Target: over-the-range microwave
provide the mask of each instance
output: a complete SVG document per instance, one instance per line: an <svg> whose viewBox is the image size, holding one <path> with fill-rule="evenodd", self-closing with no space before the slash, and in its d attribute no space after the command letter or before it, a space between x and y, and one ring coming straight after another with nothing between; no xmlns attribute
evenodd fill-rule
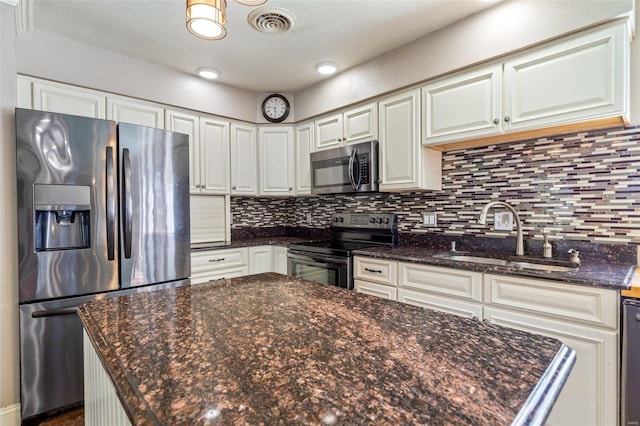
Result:
<svg viewBox="0 0 640 426"><path fill-rule="evenodd" d="M311 153L311 193L316 194L350 193L359 192L373 192L378 190L378 141L372 141L349 145L342 147Z"/></svg>

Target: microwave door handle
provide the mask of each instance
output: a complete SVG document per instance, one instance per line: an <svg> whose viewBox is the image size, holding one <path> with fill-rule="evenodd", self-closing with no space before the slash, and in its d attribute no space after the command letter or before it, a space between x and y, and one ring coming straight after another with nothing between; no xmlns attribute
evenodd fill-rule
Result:
<svg viewBox="0 0 640 426"><path fill-rule="evenodd" d="M354 172L354 166L357 154L356 149L353 149L350 156L349 163L349 178L351 186L354 191L357 190L359 185L357 186L355 181Z"/></svg>

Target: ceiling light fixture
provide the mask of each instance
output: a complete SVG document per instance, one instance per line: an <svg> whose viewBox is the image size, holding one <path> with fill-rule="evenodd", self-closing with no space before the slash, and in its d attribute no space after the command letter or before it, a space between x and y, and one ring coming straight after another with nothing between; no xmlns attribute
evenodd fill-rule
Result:
<svg viewBox="0 0 640 426"><path fill-rule="evenodd" d="M226 9L227 5L227 0L187 0L186 15L186 25L188 30L197 37L209 40L216 40L224 38L227 32L225 26L227 19ZM241 4L251 6L256 6L264 3L268 0L235 0Z"/></svg>
<svg viewBox="0 0 640 426"><path fill-rule="evenodd" d="M337 65L333 63L328 62L324 62L316 65L316 70L320 73L325 75L329 75L335 73L337 69Z"/></svg>
<svg viewBox="0 0 640 426"><path fill-rule="evenodd" d="M211 80L216 79L218 78L220 73L216 70L211 68L206 68L202 67L204 68L198 68L197 72L200 77Z"/></svg>

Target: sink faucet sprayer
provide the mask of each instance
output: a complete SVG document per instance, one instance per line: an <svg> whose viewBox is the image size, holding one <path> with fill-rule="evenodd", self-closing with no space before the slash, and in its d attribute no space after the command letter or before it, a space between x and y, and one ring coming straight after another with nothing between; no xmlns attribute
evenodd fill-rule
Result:
<svg viewBox="0 0 640 426"><path fill-rule="evenodd" d="M512 212L515 218L517 235L516 255L520 256L524 256L524 248L523 239L522 224L518 214L516 210L510 205L504 202L498 201L493 201L486 204L483 209L481 213L480 217L478 221L479 224L486 225L487 215L490 208L498 206L503 207L507 209Z"/></svg>

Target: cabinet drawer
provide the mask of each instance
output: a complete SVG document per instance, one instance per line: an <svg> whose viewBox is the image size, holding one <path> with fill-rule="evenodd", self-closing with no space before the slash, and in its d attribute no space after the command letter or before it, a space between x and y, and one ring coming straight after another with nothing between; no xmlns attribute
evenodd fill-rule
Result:
<svg viewBox="0 0 640 426"><path fill-rule="evenodd" d="M397 288L387 285L383 285L355 279L354 284L355 289L357 292L386 299L393 300L397 300Z"/></svg>
<svg viewBox="0 0 640 426"><path fill-rule="evenodd" d="M237 267L246 267L248 264L248 252L246 248L241 248L239 249L217 250L210 250L198 252L192 252L191 254L192 276L212 271Z"/></svg>
<svg viewBox="0 0 640 426"><path fill-rule="evenodd" d="M226 279L244 276L249 275L248 266L243 266L241 267L231 268L218 270L211 272L206 272L196 273L192 274L191 280L191 284L198 284L207 282L215 280Z"/></svg>
<svg viewBox="0 0 640 426"><path fill-rule="evenodd" d="M361 257L354 257L354 278L395 286L397 282L397 262L380 259Z"/></svg>
<svg viewBox="0 0 640 426"><path fill-rule="evenodd" d="M523 311L533 312L548 316L615 329L618 327L618 307L619 303L617 291L613 290L574 285L570 285L552 281L528 279L514 276L502 276L485 274L484 279L484 302L490 305L516 308Z"/></svg>
<svg viewBox="0 0 640 426"><path fill-rule="evenodd" d="M404 303L464 317L480 319L482 315L483 308L481 303L472 302L415 291L399 288L398 291L398 301Z"/></svg>
<svg viewBox="0 0 640 426"><path fill-rule="evenodd" d="M482 273L455 269L438 267L409 263L400 263L400 281L399 286L404 288L460 298L478 302L482 302Z"/></svg>

